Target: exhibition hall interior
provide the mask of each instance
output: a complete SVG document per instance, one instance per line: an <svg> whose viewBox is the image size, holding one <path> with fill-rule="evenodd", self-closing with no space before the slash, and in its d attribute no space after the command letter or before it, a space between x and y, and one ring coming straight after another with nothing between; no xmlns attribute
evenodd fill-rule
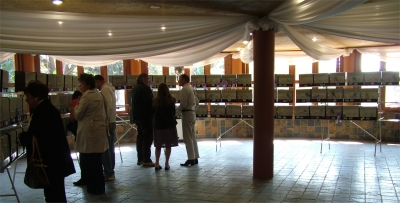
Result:
<svg viewBox="0 0 400 203"><path fill-rule="evenodd" d="M60 115L65 136L76 172L64 178L65 194L68 202L400 202L400 2L388 0L356 0L334 1L310 0L248 0L244 1L228 0L196 1L182 0L90 0L43 0L27 1L1 0L0 8L0 202L45 202L43 189L32 189L23 182L29 161L28 148L21 145L20 134L28 131L32 115L25 89L30 82L37 80L46 85L49 91L48 98ZM84 73L102 76L114 89L116 114L114 179L105 180L105 194L94 195L76 183L81 177L80 158L76 137L67 127L70 121L73 92L81 90L79 76ZM200 152L195 164L183 165L188 159L184 112L175 112L178 146L172 147L168 168L165 164L168 151L162 148L160 159L161 171L138 163L138 124L132 121L132 90L138 86L138 76L143 73L149 74L147 84L156 98L160 84L166 84L172 97L176 99L175 107L180 108L183 92L179 81L182 75L188 75L199 104L195 111L194 135ZM156 150L151 145L151 160L156 161Z"/></svg>

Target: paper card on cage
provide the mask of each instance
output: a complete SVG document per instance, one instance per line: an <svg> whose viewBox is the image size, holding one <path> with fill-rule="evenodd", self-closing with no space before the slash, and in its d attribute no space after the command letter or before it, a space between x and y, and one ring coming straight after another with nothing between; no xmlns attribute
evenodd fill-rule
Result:
<svg viewBox="0 0 400 203"><path fill-rule="evenodd" d="M294 75L292 74L279 74L275 75L277 83L277 86L280 87L293 87Z"/></svg>
<svg viewBox="0 0 400 203"><path fill-rule="evenodd" d="M254 114L254 106L250 105L243 105L242 108L242 118L253 118Z"/></svg>
<svg viewBox="0 0 400 203"><path fill-rule="evenodd" d="M376 107L360 107L360 119L363 120L376 120L378 116L377 117L378 113L378 108Z"/></svg>
<svg viewBox="0 0 400 203"><path fill-rule="evenodd" d="M237 101L240 102L252 102L253 90L249 89L251 90L245 90L241 89L243 90L238 90L236 91L237 97Z"/></svg>
<svg viewBox="0 0 400 203"><path fill-rule="evenodd" d="M379 96L379 92L378 88L375 88L371 89L361 89L361 101L364 102L378 102Z"/></svg>
<svg viewBox="0 0 400 203"><path fill-rule="evenodd" d="M344 98L344 102L360 102L361 100L361 89L344 89L343 92Z"/></svg>
<svg viewBox="0 0 400 203"><path fill-rule="evenodd" d="M293 90L278 90L277 99L278 102L282 102L284 103L291 102L293 101L292 97L293 99Z"/></svg>
<svg viewBox="0 0 400 203"><path fill-rule="evenodd" d="M200 104L198 108L195 111L197 117L207 117L208 113L208 105Z"/></svg>
<svg viewBox="0 0 400 203"><path fill-rule="evenodd" d="M165 76L163 75L152 75L152 88L157 88L159 84L164 83L165 83Z"/></svg>
<svg viewBox="0 0 400 203"><path fill-rule="evenodd" d="M325 106L310 106L310 118L313 119L321 119L325 118Z"/></svg>
<svg viewBox="0 0 400 203"><path fill-rule="evenodd" d="M131 89L136 86L137 82L137 79L139 75L128 75L126 76L127 84L127 89Z"/></svg>
<svg viewBox="0 0 400 203"><path fill-rule="evenodd" d="M226 105L226 118L240 118L241 116L241 106L239 105Z"/></svg>
<svg viewBox="0 0 400 203"><path fill-rule="evenodd" d="M382 85L399 85L399 76L400 72L393 72L387 71L383 71L382 74Z"/></svg>
<svg viewBox="0 0 400 203"><path fill-rule="evenodd" d="M56 84L57 78L55 74L47 74L47 85L50 91L59 91L56 88Z"/></svg>
<svg viewBox="0 0 400 203"><path fill-rule="evenodd" d="M343 114L342 119L345 120L358 120L360 116L360 110L359 106L343 106Z"/></svg>
<svg viewBox="0 0 400 203"><path fill-rule="evenodd" d="M221 81L221 75L205 75L206 79L207 87L216 87L218 83L219 84ZM222 87L222 85L219 86Z"/></svg>
<svg viewBox="0 0 400 203"><path fill-rule="evenodd" d="M311 100L311 90L309 89L297 89L296 92L296 102L310 102Z"/></svg>
<svg viewBox="0 0 400 203"><path fill-rule="evenodd" d="M326 102L327 98L327 93L326 89L312 89L311 92L311 101L314 102Z"/></svg>
<svg viewBox="0 0 400 203"><path fill-rule="evenodd" d="M329 76L329 84L332 86L342 86L346 85L346 72L342 72L338 73L330 73Z"/></svg>
<svg viewBox="0 0 400 203"><path fill-rule="evenodd" d="M362 72L349 72L347 73L348 85L364 85L364 73Z"/></svg>
<svg viewBox="0 0 400 203"><path fill-rule="evenodd" d="M327 102L343 102L343 89L327 89Z"/></svg>
<svg viewBox="0 0 400 203"><path fill-rule="evenodd" d="M302 87L313 86L314 82L313 79L313 74L299 74L299 86Z"/></svg>
<svg viewBox="0 0 400 203"><path fill-rule="evenodd" d="M191 83L194 84L195 82L197 88L198 87L202 87L203 83L206 83L205 77L207 76L203 75L191 75Z"/></svg>
<svg viewBox="0 0 400 203"><path fill-rule="evenodd" d="M291 106L277 106L276 109L276 118L281 119L292 119L292 117L293 107Z"/></svg>
<svg viewBox="0 0 400 203"><path fill-rule="evenodd" d="M165 83L166 83L168 87L173 88L177 87L176 86L177 79L176 75L166 75L165 78Z"/></svg>
<svg viewBox="0 0 400 203"><path fill-rule="evenodd" d="M298 119L306 119L310 118L310 111L309 106L296 106L295 109L295 118Z"/></svg>
<svg viewBox="0 0 400 203"><path fill-rule="evenodd" d="M221 101L224 102L235 102L237 101L236 96L237 98L236 91L237 90L222 90L221 93Z"/></svg>
<svg viewBox="0 0 400 203"><path fill-rule="evenodd" d="M235 82L237 80L236 75L237 74L225 74L227 75L222 75L221 78L221 82L227 81L225 82L227 82L227 86L230 87L232 86L232 82Z"/></svg>
<svg viewBox="0 0 400 203"><path fill-rule="evenodd" d="M221 101L221 90L207 90L206 93L206 98L207 102L217 102Z"/></svg>
<svg viewBox="0 0 400 203"><path fill-rule="evenodd" d="M114 76L110 76L110 81L111 79L112 84L115 88L116 89L124 89L126 86L127 85L126 80L126 76L122 75L112 75Z"/></svg>
<svg viewBox="0 0 400 203"><path fill-rule="evenodd" d="M206 94L206 90L195 90L197 94L199 101L200 102L205 102L207 101Z"/></svg>
<svg viewBox="0 0 400 203"><path fill-rule="evenodd" d="M170 92L171 96L175 98L177 103L181 102L180 101L180 91L178 90L170 90Z"/></svg>
<svg viewBox="0 0 400 203"><path fill-rule="evenodd" d="M329 84L329 73L315 73L317 74L313 74L313 80L314 86L325 86Z"/></svg>
<svg viewBox="0 0 400 203"><path fill-rule="evenodd" d="M342 106L326 106L326 119L337 119L338 116L342 116L343 112L342 111Z"/></svg>
<svg viewBox="0 0 400 203"><path fill-rule="evenodd" d="M73 86L73 77L70 75L64 75L64 91L72 91L73 89L72 90Z"/></svg>
<svg viewBox="0 0 400 203"><path fill-rule="evenodd" d="M218 117L216 118L221 117L225 117L225 105L211 105L210 108L210 113L211 117Z"/></svg>
<svg viewBox="0 0 400 203"><path fill-rule="evenodd" d="M364 85L381 85L381 72L365 72L364 75Z"/></svg>
<svg viewBox="0 0 400 203"><path fill-rule="evenodd" d="M237 86L240 87L251 87L252 85L252 83L251 74L237 74Z"/></svg>

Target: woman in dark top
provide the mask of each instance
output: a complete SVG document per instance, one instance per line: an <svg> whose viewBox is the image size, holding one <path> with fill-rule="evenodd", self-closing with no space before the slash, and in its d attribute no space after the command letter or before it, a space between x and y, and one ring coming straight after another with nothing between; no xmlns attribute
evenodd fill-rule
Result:
<svg viewBox="0 0 400 203"><path fill-rule="evenodd" d="M154 99L153 103L154 113L154 145L156 149L155 152L156 157L155 170L157 171L163 168L159 164L159 160L161 152L161 148L166 148L165 153L166 157L165 166L165 170L170 170L169 161L171 151L171 147L178 146L178 139L176 125L177 123L175 119L175 103L176 99L170 95L168 86L164 83L161 83L158 87L157 95Z"/></svg>
<svg viewBox="0 0 400 203"><path fill-rule="evenodd" d="M61 116L58 110L53 106L48 98L48 87L39 81L33 81L28 84L24 91L26 97L26 101L29 105L31 118L28 131L20 134L20 143L27 148L28 163L32 154L32 136L36 137L40 153L44 164L47 165L46 171L50 185L50 186L44 188L45 202L67 202L64 183L64 178L71 174L75 173L74 165L71 157L71 153L68 145Z"/></svg>

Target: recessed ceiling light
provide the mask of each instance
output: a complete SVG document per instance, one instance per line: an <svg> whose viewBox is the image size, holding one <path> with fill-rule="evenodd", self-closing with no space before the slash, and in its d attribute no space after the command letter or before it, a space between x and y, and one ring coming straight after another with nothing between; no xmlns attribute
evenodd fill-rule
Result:
<svg viewBox="0 0 400 203"><path fill-rule="evenodd" d="M161 29L164 30L167 28L164 26L162 26Z"/></svg>
<svg viewBox="0 0 400 203"><path fill-rule="evenodd" d="M249 35L253 35L252 31L251 33L250 31Z"/></svg>
<svg viewBox="0 0 400 203"><path fill-rule="evenodd" d="M61 24L59 25L63 24L63 21L58 21L58 24Z"/></svg>
<svg viewBox="0 0 400 203"><path fill-rule="evenodd" d="M107 34L110 36L112 36L112 33L110 32Z"/></svg>
<svg viewBox="0 0 400 203"><path fill-rule="evenodd" d="M149 7L152 9L159 9L161 7L159 6L153 5Z"/></svg>
<svg viewBox="0 0 400 203"><path fill-rule="evenodd" d="M53 4L59 5L62 4L62 0L52 0Z"/></svg>
<svg viewBox="0 0 400 203"><path fill-rule="evenodd" d="M242 44L248 44L250 42L246 40L242 42L244 43Z"/></svg>
<svg viewBox="0 0 400 203"><path fill-rule="evenodd" d="M314 42L318 40L317 39L315 36L312 38L312 42L313 40Z"/></svg>

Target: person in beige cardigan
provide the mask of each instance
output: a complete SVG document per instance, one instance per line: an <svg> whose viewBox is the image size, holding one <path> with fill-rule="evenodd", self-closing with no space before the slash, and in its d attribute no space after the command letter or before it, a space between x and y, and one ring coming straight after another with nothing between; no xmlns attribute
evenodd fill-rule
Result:
<svg viewBox="0 0 400 203"><path fill-rule="evenodd" d="M82 93L82 96L74 109L74 116L78 123L76 145L75 150L79 152L80 154L81 179L73 184L77 186L87 185L87 191L91 194L101 194L105 193L105 183L103 175L102 160L102 153L108 149L107 128L105 109L103 98L100 92L95 89L95 80L93 75L85 74L81 74L78 79L79 83L79 89Z"/></svg>

